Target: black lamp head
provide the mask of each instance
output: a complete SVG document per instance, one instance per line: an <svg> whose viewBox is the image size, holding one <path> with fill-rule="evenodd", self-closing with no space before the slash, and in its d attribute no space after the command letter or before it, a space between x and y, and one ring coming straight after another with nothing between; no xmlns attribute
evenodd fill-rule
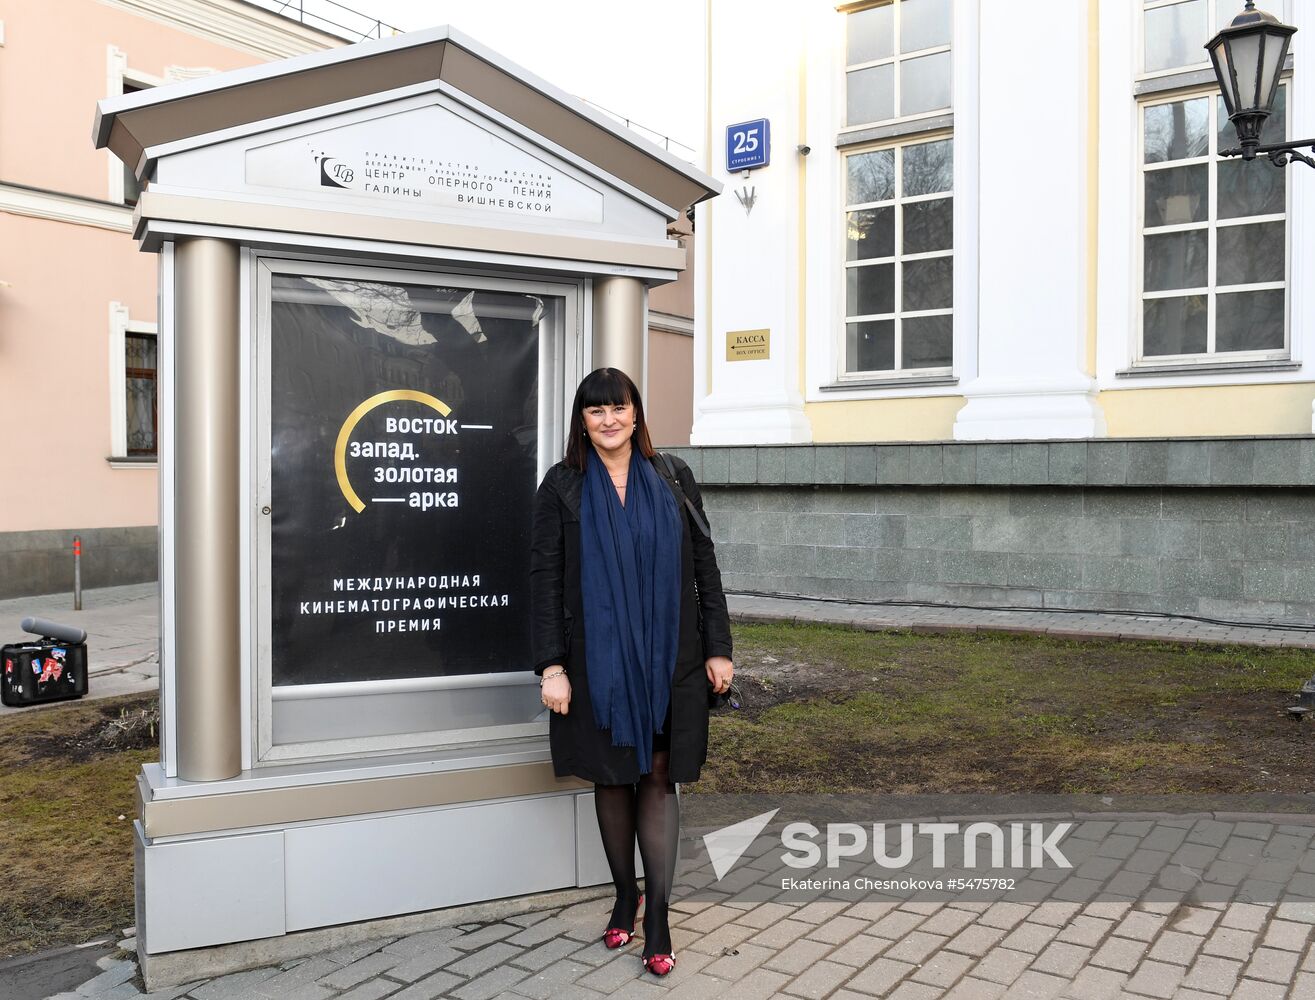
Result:
<svg viewBox="0 0 1315 1000"><path fill-rule="evenodd" d="M1245 159L1254 159L1265 122L1272 112L1280 76L1292 36L1297 29L1280 21L1269 13L1255 9L1254 0L1247 0L1245 9L1207 43L1206 47L1209 52L1230 119L1236 127Z"/></svg>

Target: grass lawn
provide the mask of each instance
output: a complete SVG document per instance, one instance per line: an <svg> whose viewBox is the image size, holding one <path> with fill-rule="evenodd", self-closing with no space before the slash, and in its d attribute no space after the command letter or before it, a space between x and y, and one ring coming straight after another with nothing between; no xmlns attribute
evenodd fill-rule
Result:
<svg viewBox="0 0 1315 1000"><path fill-rule="evenodd" d="M985 634L941 635L859 631L840 627L758 624L735 627L736 671L747 702L740 712L724 709L712 719L709 760L696 792L827 793L938 793L1183 794L1304 793L1315 790L1314 729L1291 721L1284 709L1315 670L1315 655L1309 651L1112 641L1068 641L1041 636Z"/></svg>
<svg viewBox="0 0 1315 1000"><path fill-rule="evenodd" d="M1073 642L1037 636L924 635L791 625L736 625L736 670L747 706L713 717L709 765L693 792L1086 793L1114 794L1304 792L1315 789L1311 750L1315 723L1292 723L1283 710L1315 665L1309 652L1122 642ZM143 762L158 759L151 717L153 699L138 696L54 707L0 717L0 957L83 940L133 923L132 830L135 776Z"/></svg>
<svg viewBox="0 0 1315 1000"><path fill-rule="evenodd" d="M134 923L132 872L132 821L135 817L135 776L144 762L158 759L153 722L155 699L147 695L66 704L0 717L0 868L5 874L0 883L0 958L58 945L80 943L100 933L120 930Z"/></svg>

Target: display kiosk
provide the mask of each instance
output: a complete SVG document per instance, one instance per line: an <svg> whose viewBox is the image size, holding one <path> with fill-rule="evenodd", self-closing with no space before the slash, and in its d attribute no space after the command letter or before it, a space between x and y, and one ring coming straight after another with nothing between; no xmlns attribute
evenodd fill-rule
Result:
<svg viewBox="0 0 1315 1000"><path fill-rule="evenodd" d="M666 229L688 206L718 192L718 182L452 29L439 28L189 81L100 102L94 134L143 179L134 235L160 262L161 761L141 771L136 835L137 945L145 957L607 881L589 785L553 777L529 640L528 573L531 500L540 477L561 455L573 387L594 366L617 365L643 381L647 287L676 279L685 257Z"/></svg>

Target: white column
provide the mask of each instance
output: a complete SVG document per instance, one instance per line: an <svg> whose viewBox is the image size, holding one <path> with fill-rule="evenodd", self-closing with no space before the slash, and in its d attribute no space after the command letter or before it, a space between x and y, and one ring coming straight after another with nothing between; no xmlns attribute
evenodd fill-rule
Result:
<svg viewBox="0 0 1315 1000"><path fill-rule="evenodd" d="M963 387L967 402L956 418L954 437L961 440L1099 437L1105 434L1104 418L1096 398L1096 380L1087 372L1088 270L1094 234L1088 211L1089 157L1088 48L1090 0L1048 4L1042 18L1019 18L1017 5L1001 0L983 0L980 21L980 70L976 109L964 108L956 94L957 113L978 113L980 126L979 376Z"/></svg>
<svg viewBox="0 0 1315 1000"><path fill-rule="evenodd" d="M807 42L805 4L763 4L754 0L717 0L711 2L708 76L712 174L726 185L721 196L701 206L697 224L701 252L696 286L695 417L690 441L695 445L801 442L812 440L801 397L800 304L804 276L800 251L801 161L797 146L804 141L802 65ZM725 171L725 132L728 125L760 118L771 120L771 163L746 177ZM728 331L770 330L770 356L765 360L726 361ZM753 208L747 212L735 192L753 195Z"/></svg>

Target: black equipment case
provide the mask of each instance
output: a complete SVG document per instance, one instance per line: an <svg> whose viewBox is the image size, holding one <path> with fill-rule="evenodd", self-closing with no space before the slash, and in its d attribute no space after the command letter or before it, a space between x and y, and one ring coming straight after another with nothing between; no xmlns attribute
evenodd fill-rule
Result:
<svg viewBox="0 0 1315 1000"><path fill-rule="evenodd" d="M48 638L40 638L30 641L4 645L0 650L0 703L12 708L82 697L88 692L87 643L70 643Z"/></svg>

